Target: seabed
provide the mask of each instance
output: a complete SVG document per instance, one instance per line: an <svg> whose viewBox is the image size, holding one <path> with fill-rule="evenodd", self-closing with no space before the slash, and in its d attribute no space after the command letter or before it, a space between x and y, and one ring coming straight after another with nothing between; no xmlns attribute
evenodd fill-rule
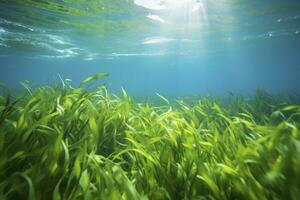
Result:
<svg viewBox="0 0 300 200"><path fill-rule="evenodd" d="M294 95L273 96L262 90L257 90L256 94L248 98L236 95L229 96L225 102L213 96L200 97L188 103L182 100L171 101L160 95L163 105L158 106L150 102L136 103L123 89L123 95L117 96L108 92L104 86L95 87L92 90L86 85L106 75L101 73L84 80L79 88L73 88L67 81L51 86L41 86L33 89L26 85L26 90L17 94L5 92L0 97L0 199L126 199L131 200L152 199L297 199L300 195L300 114L299 97Z"/></svg>

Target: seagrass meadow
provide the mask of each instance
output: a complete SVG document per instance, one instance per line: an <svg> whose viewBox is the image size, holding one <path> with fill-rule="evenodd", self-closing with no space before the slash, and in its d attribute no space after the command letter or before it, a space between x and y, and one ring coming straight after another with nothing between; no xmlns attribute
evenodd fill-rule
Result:
<svg viewBox="0 0 300 200"><path fill-rule="evenodd" d="M79 87L75 88L66 81L50 86L40 86L33 89L24 83L26 90L17 94L3 91L0 97L0 199L51 199L55 200L92 199L124 199L128 200L169 199L298 199L300 194L300 97L295 95L273 96L260 89L250 97L230 95L225 101L211 95L195 98L191 101L177 100L168 100L162 96L158 96L164 104L158 106L150 102L136 103L123 89L123 94L118 96L108 92L104 86L95 87L91 89L86 85L107 74L101 73L85 79Z"/></svg>
<svg viewBox="0 0 300 200"><path fill-rule="evenodd" d="M300 0L0 0L0 200L300 200L300 10Z"/></svg>

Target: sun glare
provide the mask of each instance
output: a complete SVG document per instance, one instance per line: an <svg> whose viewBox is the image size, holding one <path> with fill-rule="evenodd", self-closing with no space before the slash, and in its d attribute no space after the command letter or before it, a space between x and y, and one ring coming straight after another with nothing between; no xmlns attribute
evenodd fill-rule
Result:
<svg viewBox="0 0 300 200"><path fill-rule="evenodd" d="M157 14L149 14L147 17L155 21L166 24L186 26L196 26L206 21L206 12L205 7L202 0L135 0L136 5L138 5L148 9Z"/></svg>

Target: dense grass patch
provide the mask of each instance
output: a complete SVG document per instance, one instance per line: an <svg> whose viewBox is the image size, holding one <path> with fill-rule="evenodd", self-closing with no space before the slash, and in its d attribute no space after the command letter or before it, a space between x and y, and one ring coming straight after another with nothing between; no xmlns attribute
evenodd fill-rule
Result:
<svg viewBox="0 0 300 200"><path fill-rule="evenodd" d="M184 101L169 102L165 99L165 106L134 103L124 90L122 98L107 93L103 86L92 92L81 88L72 88L67 83L61 86L40 87L33 90L27 87L27 93L18 97L7 95L0 96L0 199L111 199L115 200L122 199L134 200L139 199L266 199L298 199L300 195L300 114L299 98L285 98L273 97L259 90L254 97L247 98L232 95L225 103L213 97L202 97L189 104Z"/></svg>

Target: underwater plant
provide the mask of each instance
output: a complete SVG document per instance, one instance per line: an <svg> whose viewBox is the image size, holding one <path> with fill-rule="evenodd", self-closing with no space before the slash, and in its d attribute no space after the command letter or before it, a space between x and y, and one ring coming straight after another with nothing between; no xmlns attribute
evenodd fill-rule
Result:
<svg viewBox="0 0 300 200"><path fill-rule="evenodd" d="M118 96L108 93L104 86L97 87L96 91L88 90L86 84L108 75L104 73L100 73L86 78L78 88L71 87L69 83L64 81L53 86L41 86L33 89L26 85L26 91L21 94L1 94L0 99L0 199L114 199L126 199L131 200L148 199L297 199L300 195L300 102L298 97L274 97L260 89L251 99L233 95L224 102L213 96L201 97L190 102L181 100L170 101L160 95L165 104L161 106L155 106L148 102L136 103L123 89L123 96Z"/></svg>

